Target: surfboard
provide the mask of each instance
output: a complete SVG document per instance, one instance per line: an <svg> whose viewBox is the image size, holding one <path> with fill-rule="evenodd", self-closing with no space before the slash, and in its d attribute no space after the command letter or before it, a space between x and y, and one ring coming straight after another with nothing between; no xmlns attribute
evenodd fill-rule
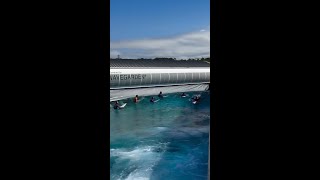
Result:
<svg viewBox="0 0 320 180"><path fill-rule="evenodd" d="M124 105L119 106L120 108L124 108L127 104L127 103L122 104Z"/></svg>
<svg viewBox="0 0 320 180"><path fill-rule="evenodd" d="M158 99L153 102L157 102L161 99Z"/></svg>
<svg viewBox="0 0 320 180"><path fill-rule="evenodd" d="M194 104L195 104L198 102L196 101L191 102Z"/></svg>

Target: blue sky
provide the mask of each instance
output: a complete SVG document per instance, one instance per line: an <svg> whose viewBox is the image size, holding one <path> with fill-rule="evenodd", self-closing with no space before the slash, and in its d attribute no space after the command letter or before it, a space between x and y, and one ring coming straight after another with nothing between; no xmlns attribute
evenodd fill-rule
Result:
<svg viewBox="0 0 320 180"><path fill-rule="evenodd" d="M124 58L148 58L161 57L190 58L194 57L209 56L210 50L208 40L210 41L210 0L110 0L110 40L110 48L111 57L116 57L117 54ZM180 46L187 46L185 48ZM197 49L201 51L194 51Z"/></svg>

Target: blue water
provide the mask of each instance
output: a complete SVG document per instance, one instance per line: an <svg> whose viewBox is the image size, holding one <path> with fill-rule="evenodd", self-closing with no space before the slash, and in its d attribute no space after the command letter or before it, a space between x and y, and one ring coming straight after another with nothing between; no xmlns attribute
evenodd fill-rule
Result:
<svg viewBox="0 0 320 180"><path fill-rule="evenodd" d="M182 98L177 94L170 94L156 103L149 102L150 97L146 97L138 103L134 103L130 100L122 101L128 103L124 109L116 110L110 106L110 177L112 180L125 179L133 179L142 180L146 179L157 180L163 179L170 180L203 180L208 178L208 156L209 134L210 110L209 92L201 92L201 101L197 104L192 104L189 98L198 93L186 93L190 96Z"/></svg>

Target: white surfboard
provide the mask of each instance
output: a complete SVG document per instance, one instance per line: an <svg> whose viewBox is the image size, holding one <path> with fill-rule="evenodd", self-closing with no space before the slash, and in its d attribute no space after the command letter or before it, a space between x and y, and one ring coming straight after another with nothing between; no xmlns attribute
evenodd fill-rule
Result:
<svg viewBox="0 0 320 180"><path fill-rule="evenodd" d="M127 103L122 104L124 105L119 106L120 108L124 108L127 104Z"/></svg>
<svg viewBox="0 0 320 180"><path fill-rule="evenodd" d="M153 102L157 102L161 99L158 99Z"/></svg>

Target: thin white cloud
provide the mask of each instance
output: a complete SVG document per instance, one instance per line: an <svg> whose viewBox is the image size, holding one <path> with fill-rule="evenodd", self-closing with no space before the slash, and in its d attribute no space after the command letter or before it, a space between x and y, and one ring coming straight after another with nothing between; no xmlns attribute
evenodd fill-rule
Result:
<svg viewBox="0 0 320 180"><path fill-rule="evenodd" d="M183 59L205 57L210 57L210 31L204 30L199 31L185 34L169 38L151 39L142 39L138 40L126 41L110 42L110 56L113 58L120 54L122 58L144 58L167 57L173 57L179 59Z"/></svg>

